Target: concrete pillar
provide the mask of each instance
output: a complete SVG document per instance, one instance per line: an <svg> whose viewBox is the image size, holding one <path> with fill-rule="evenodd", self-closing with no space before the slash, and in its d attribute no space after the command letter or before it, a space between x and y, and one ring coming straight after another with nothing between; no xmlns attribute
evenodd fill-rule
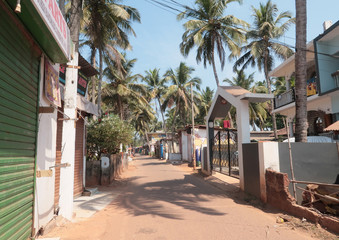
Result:
<svg viewBox="0 0 339 240"><path fill-rule="evenodd" d="M285 83L286 91L289 91L291 89L290 85L291 87L290 80L290 75L286 75L285 78Z"/></svg>
<svg viewBox="0 0 339 240"><path fill-rule="evenodd" d="M293 137L294 136L293 127L293 118L288 118L287 120L289 124L289 137Z"/></svg>
<svg viewBox="0 0 339 240"><path fill-rule="evenodd" d="M213 152L214 136L214 120L208 120L207 123L208 130L207 133L207 172L210 174L212 174L212 168L211 163L212 165Z"/></svg>
<svg viewBox="0 0 339 240"><path fill-rule="evenodd" d="M60 197L59 204L60 210L59 214L66 218L66 219L71 220L73 215L73 199L74 177L74 168L75 146L76 120L76 107L77 85L78 72L77 68L72 68L68 67L66 71L66 79L64 97L64 113L68 116L64 116L64 118L71 118L68 120L63 120L62 150L61 164L70 164L66 167L61 167L60 172ZM78 53L74 53L74 58L67 65L74 66L78 66Z"/></svg>
<svg viewBox="0 0 339 240"><path fill-rule="evenodd" d="M237 124L238 144L238 150L239 170L240 183L240 187L244 192L244 178L243 159L242 144L245 143L250 143L250 133L249 112L249 106L248 108L249 101L247 100L241 100L238 106L236 106L237 112Z"/></svg>

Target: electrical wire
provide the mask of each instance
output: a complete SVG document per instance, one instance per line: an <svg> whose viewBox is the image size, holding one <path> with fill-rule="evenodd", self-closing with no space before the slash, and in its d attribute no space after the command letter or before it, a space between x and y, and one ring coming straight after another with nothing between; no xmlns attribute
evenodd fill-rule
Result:
<svg viewBox="0 0 339 240"><path fill-rule="evenodd" d="M194 11L198 13L198 11L183 4L176 2L178 1L172 0L162 0L162 3L161 0L144 0L147 2L159 8L171 13L175 15L177 15L174 11L181 13L185 11L185 10L189 10ZM303 51L314 53L321 55L322 55L333 58L339 58L339 56L335 56L327 53L320 52L316 52L312 50L306 49L297 49L296 47L286 43L276 40L271 41L282 45L283 45L290 48L295 50L296 51L300 50ZM295 38L283 35L282 37L295 40ZM183 10L170 6L169 4L171 4L175 6L181 7ZM323 45L335 47L339 47L339 46L332 45L328 44ZM196 19L198 20L202 20L192 16L190 17ZM255 30L257 29L251 28L248 29L251 30ZM233 27L239 27L235 25L234 25ZM185 17L185 19L189 19Z"/></svg>

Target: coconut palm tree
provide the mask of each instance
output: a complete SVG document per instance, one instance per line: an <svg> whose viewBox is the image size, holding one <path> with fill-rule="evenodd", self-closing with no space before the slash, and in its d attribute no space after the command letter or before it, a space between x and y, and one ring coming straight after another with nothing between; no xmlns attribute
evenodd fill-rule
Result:
<svg viewBox="0 0 339 240"><path fill-rule="evenodd" d="M186 7L186 10L178 15L178 20L182 20L184 18L194 18L188 21L183 25L185 29L180 46L181 53L185 56L188 56L189 52L195 47L197 47L196 59L199 64L202 60L205 68L207 63L212 65L217 86L219 86L219 80L215 64L215 50L218 55L221 65L222 70L225 64L225 47L229 49L235 55L239 53L239 49L238 44L244 41L244 31L240 28L243 26L247 26L247 23L231 15L223 15L229 3L234 2L240 3L242 0L195 0L195 8Z"/></svg>
<svg viewBox="0 0 339 240"><path fill-rule="evenodd" d="M306 0L295 0L296 8L296 49L297 49L295 57L296 81L295 86L296 94L296 115L295 138L296 142L307 142L307 100L306 87L307 83L306 78L307 71L306 60L306 29L307 21L306 4Z"/></svg>
<svg viewBox="0 0 339 240"><path fill-rule="evenodd" d="M80 0L71 0L71 5L69 6L68 13L68 17L67 17L69 29L70 29L70 36L75 46L75 52L78 52L79 45L80 25L82 14L82 1Z"/></svg>
<svg viewBox="0 0 339 240"><path fill-rule="evenodd" d="M132 114L133 118L132 117L131 121L135 127L136 132L138 132L140 136L142 136L146 137L146 133L152 131L151 127L154 122L156 119L153 109L148 105L140 105L136 103L138 102L134 102L129 106L132 110Z"/></svg>
<svg viewBox="0 0 339 240"><path fill-rule="evenodd" d="M278 77L274 79L272 83L274 87L274 93L275 95L279 95L286 92L287 90L286 85L286 81L285 77ZM289 80L289 84L291 88L295 87L295 78L293 77Z"/></svg>
<svg viewBox="0 0 339 240"><path fill-rule="evenodd" d="M146 76L143 77L143 81L147 84L147 89L152 99L156 99L158 103L163 121L162 125L165 131L166 132L167 132L165 123L164 112L162 111L161 104L162 106L161 99L162 97L165 92L166 87L165 84L168 80L165 78L161 78L159 74L159 68L158 70L157 68L146 71ZM157 112L157 108L156 106L156 110Z"/></svg>
<svg viewBox="0 0 339 240"><path fill-rule="evenodd" d="M174 107L175 110L172 128L172 132L174 132L177 115L180 117L180 123L185 126L190 115L187 114L191 112L191 104L193 104L194 110L195 112L199 112L196 104L191 102L190 87L200 89L201 80L196 77L190 77L194 70L193 68L187 66L185 63L181 62L179 66L176 70L170 69L165 73L166 79L172 83L166 90L166 92L163 97L164 99L162 106L163 112L167 107L170 108ZM199 100L195 97L196 102ZM196 92L193 96L197 96Z"/></svg>
<svg viewBox="0 0 339 240"><path fill-rule="evenodd" d="M214 90L212 90L208 87L206 87L206 89L201 90L200 94L199 95L199 104L198 102L199 113L196 117L196 120L195 120L197 124L205 124L205 118L207 115L213 99L214 94Z"/></svg>
<svg viewBox="0 0 339 240"><path fill-rule="evenodd" d="M147 93L146 86L137 82L137 80L142 76L131 74L130 70L131 66L135 63L136 59L129 60L122 64L126 72L123 74L115 68L114 63L110 58L106 58L106 62L107 66L104 71L105 76L109 82L103 90L103 100L110 108L110 110L119 115L122 120L127 120L128 116L127 117L128 112L132 106L139 105L146 108L149 104L147 100Z"/></svg>
<svg viewBox="0 0 339 240"><path fill-rule="evenodd" d="M249 43L241 48L243 55L234 63L234 69L237 69L241 65L243 69L249 66L253 67L256 65L260 71L264 70L264 72L268 90L271 95L272 91L271 86L271 81L268 74L271 71L274 64L274 58L275 56L281 59L286 59L294 53L289 47L277 42L295 21L295 18L292 18L291 13L287 11L279 13L276 4L273 4L271 0L268 0L266 4L260 3L259 9L252 7L253 15L254 19L254 23L251 30L246 33L246 37ZM277 138L275 113L272 113L274 136ZM271 100L271 110L275 109L274 108L273 100ZM237 57L234 53L232 57Z"/></svg>
<svg viewBox="0 0 339 240"><path fill-rule="evenodd" d="M226 78L222 81L225 82L232 86L239 86L254 93L267 93L267 89L266 87L254 84L254 73L253 73L248 76L247 77L243 70L237 70L237 75L231 79ZM268 106L267 102L261 103L255 103L251 102L249 105L249 109L250 123L251 124L253 129L255 130L256 128L256 124L260 127L261 131L264 128L266 119L267 119L268 115ZM234 108L231 112L234 114L235 113ZM235 118L234 115L233 118Z"/></svg>
<svg viewBox="0 0 339 240"><path fill-rule="evenodd" d="M101 109L101 89L103 73L104 56L107 55L111 57L119 66L121 55L117 49L117 47L124 49L130 48L128 37L128 34L133 34L135 37L135 33L131 26L131 21L135 21L140 22L140 13L134 8L120 4L118 4L116 0L84 0L84 15L82 25L83 32L87 41L86 43L91 47L91 64L95 66L96 53L99 52L99 70L98 93L97 103L100 115ZM92 85L95 86L94 82Z"/></svg>

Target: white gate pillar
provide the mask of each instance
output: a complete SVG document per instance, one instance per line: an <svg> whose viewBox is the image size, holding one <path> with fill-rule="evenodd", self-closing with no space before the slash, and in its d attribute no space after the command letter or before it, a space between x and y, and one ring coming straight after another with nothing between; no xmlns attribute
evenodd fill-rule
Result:
<svg viewBox="0 0 339 240"><path fill-rule="evenodd" d="M240 100L238 106L236 106L237 112L237 124L238 146L238 153L239 169L240 187L244 192L244 178L243 159L242 144L245 143L250 143L250 134L249 113L249 101L247 100Z"/></svg>

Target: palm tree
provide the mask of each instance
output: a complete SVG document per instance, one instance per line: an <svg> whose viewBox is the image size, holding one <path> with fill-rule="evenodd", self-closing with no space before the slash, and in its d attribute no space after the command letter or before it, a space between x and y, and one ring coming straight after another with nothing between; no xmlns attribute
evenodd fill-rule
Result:
<svg viewBox="0 0 339 240"><path fill-rule="evenodd" d="M199 113L196 117L196 123L199 124L205 124L205 118L207 115L213 99L214 94L214 90L212 90L208 87L205 88L207 89L202 90L200 94L199 95L199 103L198 107L199 109Z"/></svg>
<svg viewBox="0 0 339 240"><path fill-rule="evenodd" d="M130 104L130 108L132 108L132 114L133 118L131 120L132 124L133 122L135 127L136 132L138 132L140 136L145 136L146 138L146 133L152 131L151 128L152 125L156 119L153 109L148 105L140 105L135 102L131 106Z"/></svg>
<svg viewBox="0 0 339 240"><path fill-rule="evenodd" d="M279 95L286 92L287 90L286 85L286 81L285 77L278 77L274 79L273 83L274 89L274 93L275 95ZM290 86L291 88L295 87L295 79L293 76L289 81Z"/></svg>
<svg viewBox="0 0 339 240"><path fill-rule="evenodd" d="M164 93L166 88L165 84L167 80L166 78L161 78L159 74L159 69L155 69L147 71L146 70L146 75L143 79L147 85L147 89L150 94L152 99L156 99L158 103L162 117L163 121L163 127L165 131L166 132L167 132L165 122L164 114L161 107L162 103L161 104L161 99ZM157 106L156 109L157 111Z"/></svg>
<svg viewBox="0 0 339 240"><path fill-rule="evenodd" d="M215 62L215 50L216 50L223 70L225 63L225 50L224 45L234 54L240 53L239 52L238 44L244 41L244 31L239 27L243 26L247 26L247 23L231 15L224 16L224 13L229 3L234 2L240 3L242 0L196 0L195 2L196 8L192 8L186 7L186 10L178 15L178 20L182 20L184 18L194 18L188 21L183 25L185 29L180 46L181 53L186 57L193 47L197 46L197 52L196 59L198 63L202 60L205 68L207 63L207 62L212 65L217 86L219 86L219 80L216 69Z"/></svg>
<svg viewBox="0 0 339 240"><path fill-rule="evenodd" d="M307 104L306 83L307 85L306 76L307 72L306 61L306 29L307 21L306 4L306 0L295 0L296 8L296 53L295 58L296 80L295 86L296 94L296 117L295 138L296 142L307 142Z"/></svg>
<svg viewBox="0 0 339 240"><path fill-rule="evenodd" d="M71 0L71 7L70 5L68 16L69 14L68 20L68 24L70 31L71 40L74 42L75 46L75 52L78 52L79 45L80 25L82 14L82 1L80 0Z"/></svg>
<svg viewBox="0 0 339 240"><path fill-rule="evenodd" d="M286 59L293 54L293 51L288 47L277 42L285 33L288 29L295 21L290 12L286 11L278 14L278 9L275 3L274 5L271 0L268 0L266 4L261 3L258 9L257 9L252 6L254 21L253 30L251 30L246 33L246 37L249 43L241 48L243 55L234 63L234 69L237 69L237 67L242 66L242 70L250 65L253 66L257 65L260 72L263 68L268 90L271 95L272 91L271 86L271 81L268 74L271 71L274 64L274 55L282 59ZM275 138L277 138L277 131L275 113L272 113L273 127ZM273 111L274 107L273 99L271 102L271 111ZM286 19L288 19L282 23L281 22ZM235 58L236 55L232 54Z"/></svg>
<svg viewBox="0 0 339 240"><path fill-rule="evenodd" d="M196 104L191 102L190 89L191 86L195 88L200 89L201 80L196 77L192 78L191 75L195 69L188 67L185 63L181 62L179 66L176 70L170 69L167 71L165 75L168 80L171 81L171 85L167 88L166 92L163 97L164 99L162 106L163 112L167 107L170 108L174 107L175 111L173 116L172 133L174 133L175 126L177 115L180 116L181 124L185 126L189 117L190 116L186 113L190 113L192 104L195 112L199 112ZM193 95L197 96L197 92ZM194 98L198 101L197 97Z"/></svg>
<svg viewBox="0 0 339 240"><path fill-rule="evenodd" d="M120 62L121 56L116 47L119 47L123 49L131 48L128 39L128 34L133 34L135 37L135 33L131 26L131 21L136 21L140 22L140 14L136 9L129 6L118 4L116 0L84 0L84 7L83 30L84 34L88 40L87 43L91 49L91 64L95 66L96 52L99 51L99 71L98 94L97 102L100 115L101 109L101 89L103 73L103 60L105 54L111 57L118 65ZM93 81L93 86L95 86Z"/></svg>
<svg viewBox="0 0 339 240"><path fill-rule="evenodd" d="M232 78L232 80L227 78L223 81L227 83L232 86L239 86L254 93L266 93L267 91L266 87L257 85L253 85L254 81L254 73L253 73L248 76L247 77L243 70L237 70L237 76ZM256 123L259 126L261 130L264 128L265 122L268 116L267 110L268 106L267 102L261 103L252 103L252 101L249 105L249 109L250 123L255 131L256 127ZM234 110L230 112L235 112Z"/></svg>
<svg viewBox="0 0 339 240"><path fill-rule="evenodd" d="M123 74L116 69L112 60L106 57L106 61L107 66L104 71L104 75L111 83L107 84L103 90L103 101L111 108L109 109L119 115L122 120L126 120L128 108L135 105L148 106L147 96L146 98L147 93L146 86L137 82L138 78L140 78L140 75L132 75L130 71L131 66L135 63L136 59L133 59L125 62L123 65L126 72Z"/></svg>

